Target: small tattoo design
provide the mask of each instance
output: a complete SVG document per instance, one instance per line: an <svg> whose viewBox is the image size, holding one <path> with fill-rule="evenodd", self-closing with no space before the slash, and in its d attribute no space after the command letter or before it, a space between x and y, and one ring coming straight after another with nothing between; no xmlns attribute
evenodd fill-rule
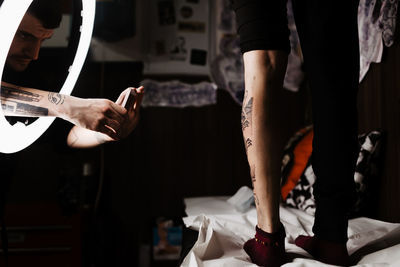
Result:
<svg viewBox="0 0 400 267"><path fill-rule="evenodd" d="M2 103L2 108L7 114L11 113L13 115L36 116L47 116L48 114L48 109L36 106L23 103L20 103L12 101L7 101L6 103Z"/></svg>
<svg viewBox="0 0 400 267"><path fill-rule="evenodd" d="M246 141L246 149L248 149L251 145L252 147L252 140L249 138L247 138Z"/></svg>
<svg viewBox="0 0 400 267"><path fill-rule="evenodd" d="M242 124L242 130L243 130L248 127L250 126L250 124L248 120L245 120Z"/></svg>
<svg viewBox="0 0 400 267"><path fill-rule="evenodd" d="M49 93L48 94L48 100L52 103L56 105L61 104L63 104L65 98L66 97L58 93L51 92Z"/></svg>
<svg viewBox="0 0 400 267"><path fill-rule="evenodd" d="M253 97L251 97L248 102L244 108L245 113L246 115L251 117L252 109L253 101Z"/></svg>
<svg viewBox="0 0 400 267"><path fill-rule="evenodd" d="M255 192L252 194L254 194L254 198L256 206L259 206L259 201L257 196Z"/></svg>
<svg viewBox="0 0 400 267"><path fill-rule="evenodd" d="M254 185L254 184L256 181L255 171L255 167L254 165L251 169L251 177L253 185Z"/></svg>
<svg viewBox="0 0 400 267"><path fill-rule="evenodd" d="M8 99L14 99L27 102L39 102L41 98L42 97L38 94L22 90L18 88L14 88L6 86L1 86L1 97Z"/></svg>
<svg viewBox="0 0 400 267"><path fill-rule="evenodd" d="M243 130L250 126L250 124L246 117L245 113L244 112L242 108L241 119L242 131L245 131Z"/></svg>
<svg viewBox="0 0 400 267"><path fill-rule="evenodd" d="M29 115L34 116L47 116L48 114L48 109L40 107L22 103L17 103L17 108L16 113L21 114Z"/></svg>
<svg viewBox="0 0 400 267"><path fill-rule="evenodd" d="M252 114L252 108L253 98L251 97L249 101L247 103L242 109L241 120L242 127L242 131L248 127L250 127L250 122Z"/></svg>

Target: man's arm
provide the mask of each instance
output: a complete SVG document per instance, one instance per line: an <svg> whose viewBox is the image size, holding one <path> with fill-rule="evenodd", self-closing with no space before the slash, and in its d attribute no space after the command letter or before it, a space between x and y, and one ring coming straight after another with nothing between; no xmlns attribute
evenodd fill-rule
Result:
<svg viewBox="0 0 400 267"><path fill-rule="evenodd" d="M26 88L3 82L1 84L1 102L3 111L6 116L20 116L31 117L52 116L59 117L72 123L77 126L102 133L114 139L118 139L118 133L126 118L127 111L119 105L107 99L83 99L67 95L63 95L55 92L49 92L31 88Z"/></svg>
<svg viewBox="0 0 400 267"><path fill-rule="evenodd" d="M121 124L120 130L116 138L112 138L106 135L99 132L92 131L78 126L74 126L69 133L67 139L67 143L70 147L77 148L88 148L97 146L107 142L114 141L124 138L130 134L136 126L138 124L140 116L139 117L140 106L143 96L144 92L143 87L141 87L134 89L136 92L135 102L128 108L127 112L127 117L125 121ZM129 88L123 91L116 102L117 105L121 105L128 90L132 90Z"/></svg>

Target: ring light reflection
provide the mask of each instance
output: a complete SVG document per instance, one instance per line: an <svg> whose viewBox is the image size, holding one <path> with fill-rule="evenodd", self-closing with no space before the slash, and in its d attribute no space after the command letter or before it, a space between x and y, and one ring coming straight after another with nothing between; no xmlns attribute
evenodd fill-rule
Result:
<svg viewBox="0 0 400 267"><path fill-rule="evenodd" d="M16 123L12 127L5 118L2 108L0 108L0 152L7 153L12 153L17 152L29 146L41 136L45 132L55 119L54 117L41 117L31 124L27 126L21 123ZM0 36L2 36L0 44L0 77L2 77L7 55L15 34L24 15L33 0L5 0L0 8L0 26ZM73 63L70 67L68 76L60 91L61 94L70 95L76 82L86 57L89 48L93 27L95 11L95 0L82 0L82 21L80 38L77 50Z"/></svg>

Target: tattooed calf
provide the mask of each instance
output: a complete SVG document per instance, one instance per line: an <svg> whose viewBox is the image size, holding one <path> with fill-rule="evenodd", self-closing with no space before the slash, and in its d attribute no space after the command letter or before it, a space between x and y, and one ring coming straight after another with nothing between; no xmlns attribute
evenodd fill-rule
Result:
<svg viewBox="0 0 400 267"><path fill-rule="evenodd" d="M241 119L242 131L243 131L248 127L250 126L250 122L247 119L244 112L243 113L243 109L242 112Z"/></svg>
<svg viewBox="0 0 400 267"><path fill-rule="evenodd" d="M251 122L252 110L253 98L251 97L249 101L247 103L242 109L241 121L242 125L242 130L244 130L246 128L251 126L250 123Z"/></svg>
<svg viewBox="0 0 400 267"><path fill-rule="evenodd" d="M247 138L246 141L246 149L248 149L251 145L252 147L252 140L249 138Z"/></svg>
<svg viewBox="0 0 400 267"><path fill-rule="evenodd" d="M254 196L254 198L256 206L259 206L259 201L257 196L255 192L253 192Z"/></svg>
<svg viewBox="0 0 400 267"><path fill-rule="evenodd" d="M253 185L254 187L254 183L256 182L255 170L255 167L254 165L250 168L250 172Z"/></svg>
<svg viewBox="0 0 400 267"><path fill-rule="evenodd" d="M253 102L253 97L251 97L248 102L244 108L244 109L246 116L250 116L251 117Z"/></svg>

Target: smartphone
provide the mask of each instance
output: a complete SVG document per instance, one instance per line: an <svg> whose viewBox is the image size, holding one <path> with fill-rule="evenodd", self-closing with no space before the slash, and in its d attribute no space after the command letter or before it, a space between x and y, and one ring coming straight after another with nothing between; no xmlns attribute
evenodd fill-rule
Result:
<svg viewBox="0 0 400 267"><path fill-rule="evenodd" d="M135 99L137 94L135 89L133 88L130 89L132 90L127 91L125 95L123 100L122 105L125 109L129 110L135 102Z"/></svg>

